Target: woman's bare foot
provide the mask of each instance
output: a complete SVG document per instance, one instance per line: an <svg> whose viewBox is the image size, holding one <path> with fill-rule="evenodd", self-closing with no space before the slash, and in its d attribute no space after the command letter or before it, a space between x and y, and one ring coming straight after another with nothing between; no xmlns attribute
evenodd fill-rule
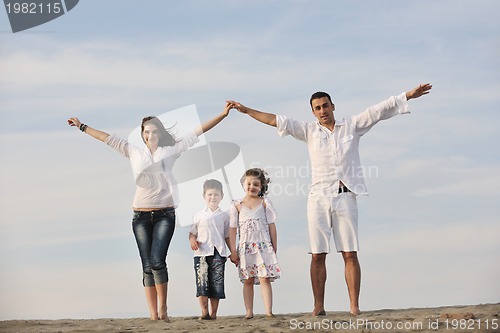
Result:
<svg viewBox="0 0 500 333"><path fill-rule="evenodd" d="M169 317L167 313L167 311L162 312L162 315L159 316L158 319L159 320L163 320L165 322L170 323L170 321Z"/></svg>

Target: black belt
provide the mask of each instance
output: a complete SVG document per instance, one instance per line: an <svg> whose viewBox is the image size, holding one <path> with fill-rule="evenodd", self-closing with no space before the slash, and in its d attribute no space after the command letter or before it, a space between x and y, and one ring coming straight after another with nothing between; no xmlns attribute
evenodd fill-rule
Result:
<svg viewBox="0 0 500 333"><path fill-rule="evenodd" d="M148 214L148 213L152 215L157 214L165 214L166 212L175 211L175 208L173 207L166 207L166 208L144 211L142 211L134 210L135 213Z"/></svg>
<svg viewBox="0 0 500 333"><path fill-rule="evenodd" d="M339 187L338 193L351 192L346 186L342 187Z"/></svg>

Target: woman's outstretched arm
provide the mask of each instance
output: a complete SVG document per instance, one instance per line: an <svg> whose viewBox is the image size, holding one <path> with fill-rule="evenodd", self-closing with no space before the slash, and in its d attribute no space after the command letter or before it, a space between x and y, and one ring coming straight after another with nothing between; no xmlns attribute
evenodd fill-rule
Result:
<svg viewBox="0 0 500 333"><path fill-rule="evenodd" d="M197 135L200 135L208 131L214 127L222 121L228 115L231 108L231 104L226 102L225 108L224 108L223 112L214 118L205 122L195 130Z"/></svg>
<svg viewBox="0 0 500 333"><path fill-rule="evenodd" d="M70 126L74 126L78 128L83 132L87 134L88 134L96 139L104 142L104 141L109 135L108 133L95 129L89 126L82 123L81 123L79 119L75 117L71 118L69 118L67 122Z"/></svg>

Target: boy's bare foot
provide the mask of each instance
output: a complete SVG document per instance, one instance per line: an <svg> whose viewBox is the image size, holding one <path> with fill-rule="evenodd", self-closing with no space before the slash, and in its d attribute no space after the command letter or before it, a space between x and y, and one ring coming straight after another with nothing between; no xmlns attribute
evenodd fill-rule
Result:
<svg viewBox="0 0 500 333"><path fill-rule="evenodd" d="M200 317L199 316L199 320L211 320L212 318L209 314L205 314Z"/></svg>

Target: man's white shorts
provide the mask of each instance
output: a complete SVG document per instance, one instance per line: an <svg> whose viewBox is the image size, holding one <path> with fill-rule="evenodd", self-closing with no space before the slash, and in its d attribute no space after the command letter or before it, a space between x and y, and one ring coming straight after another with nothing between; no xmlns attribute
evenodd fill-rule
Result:
<svg viewBox="0 0 500 333"><path fill-rule="evenodd" d="M358 212L356 196L353 192L342 192L337 197L331 196L326 196L320 193L309 193L307 208L308 225L311 251L312 254L326 253L330 253L330 240L332 232L337 252L351 252L359 250L358 235Z"/></svg>

